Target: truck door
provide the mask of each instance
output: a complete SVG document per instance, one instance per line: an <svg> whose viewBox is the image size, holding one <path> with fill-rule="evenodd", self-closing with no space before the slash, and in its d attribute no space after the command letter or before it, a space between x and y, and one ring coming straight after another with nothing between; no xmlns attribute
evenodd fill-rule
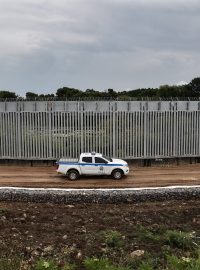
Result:
<svg viewBox="0 0 200 270"><path fill-rule="evenodd" d="M108 162L104 159L100 157L95 157L95 172L96 172L95 174L101 175L106 174L106 166Z"/></svg>
<svg viewBox="0 0 200 270"><path fill-rule="evenodd" d="M84 174L89 175L94 174L94 164L92 162L92 157L82 157L82 160L80 166L82 174Z"/></svg>

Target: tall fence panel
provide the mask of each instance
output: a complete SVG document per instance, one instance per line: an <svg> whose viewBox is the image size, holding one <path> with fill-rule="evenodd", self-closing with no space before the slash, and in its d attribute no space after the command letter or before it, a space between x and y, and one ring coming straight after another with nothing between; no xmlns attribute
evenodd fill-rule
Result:
<svg viewBox="0 0 200 270"><path fill-rule="evenodd" d="M57 102L9 102L11 103L0 102L0 159L54 160L61 157L76 158L82 152L97 151L109 156L133 159L181 157L196 157L200 156L200 102L138 102Z"/></svg>

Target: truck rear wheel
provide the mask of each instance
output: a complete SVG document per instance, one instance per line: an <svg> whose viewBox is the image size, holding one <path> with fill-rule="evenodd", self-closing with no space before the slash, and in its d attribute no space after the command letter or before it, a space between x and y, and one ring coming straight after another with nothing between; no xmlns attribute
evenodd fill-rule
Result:
<svg viewBox="0 0 200 270"><path fill-rule="evenodd" d="M123 172L121 171L123 170L117 169L112 172L112 177L116 180L120 180L123 176Z"/></svg>
<svg viewBox="0 0 200 270"><path fill-rule="evenodd" d="M68 179L74 181L72 180L77 180L79 178L79 174L78 171L74 170L70 170L67 174Z"/></svg>

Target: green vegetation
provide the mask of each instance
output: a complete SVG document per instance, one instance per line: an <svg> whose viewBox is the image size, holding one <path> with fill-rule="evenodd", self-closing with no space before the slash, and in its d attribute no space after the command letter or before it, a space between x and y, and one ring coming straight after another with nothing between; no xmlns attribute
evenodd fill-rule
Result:
<svg viewBox="0 0 200 270"><path fill-rule="evenodd" d="M178 86L174 85L170 86L171 85L162 85L158 88L143 88L126 91L117 92L112 89L111 88L103 92L92 89L87 89L84 91L75 88L65 87L57 89L56 93L46 94L42 94L40 95L30 91L26 92L26 99L30 99L32 100L37 99L50 98L55 97L61 99L69 99L74 98L72 99L87 98L109 98L123 100L128 100L131 98L136 98L140 99L144 97L148 97L158 99L156 98L183 97L200 97L200 76L192 80L189 84L185 85ZM0 91L0 99L15 98L24 99L16 95L16 93L8 91Z"/></svg>
<svg viewBox="0 0 200 270"><path fill-rule="evenodd" d="M101 256L81 257L77 264L73 263L71 255L72 255L78 251L73 247L66 246L61 252L56 259L52 258L56 256L39 257L31 262L27 258L14 255L7 256L2 254L0 257L0 270L5 270L9 269L16 270L76 270L82 269L89 270L158 270L200 270L200 247L199 238L195 236L195 232L187 232L172 230L167 230L163 231L163 228L156 231L139 226L134 228L135 229L135 233L131 241L135 241L140 246L144 248L136 250L130 253L128 251L128 244L130 245L129 241L124 238L121 233L115 230L103 231L98 236L100 241L105 244L105 248L103 248Z"/></svg>
<svg viewBox="0 0 200 270"><path fill-rule="evenodd" d="M123 244L123 237L120 232L112 230L108 231L104 233L105 238L105 242L108 247L110 247L117 248L122 246Z"/></svg>
<svg viewBox="0 0 200 270"><path fill-rule="evenodd" d="M173 202L144 203L109 205L111 204L79 205L65 205L53 206L49 204L30 204L17 203L11 207L11 203L2 203L0 207L0 270L122 270L200 270L200 217L199 200L179 202L178 206Z"/></svg>
<svg viewBox="0 0 200 270"><path fill-rule="evenodd" d="M0 99L12 98L16 99L14 98L18 98L17 97L16 93L8 91L1 90L0 93Z"/></svg>
<svg viewBox="0 0 200 270"><path fill-rule="evenodd" d="M35 270L47 270L45 269L50 270L75 270L76 268L77 267L73 264L67 263L57 263L52 260L47 260L41 259L37 261L35 266L34 269Z"/></svg>
<svg viewBox="0 0 200 270"><path fill-rule="evenodd" d="M99 259L95 257L91 258L86 258L83 263L85 267L85 269L90 270L132 270L128 267L124 266L116 265L112 263L106 258L101 258Z"/></svg>

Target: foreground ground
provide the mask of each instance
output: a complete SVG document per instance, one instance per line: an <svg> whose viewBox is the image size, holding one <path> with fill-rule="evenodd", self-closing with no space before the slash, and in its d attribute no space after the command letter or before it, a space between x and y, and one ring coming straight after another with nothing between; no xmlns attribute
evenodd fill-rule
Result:
<svg viewBox="0 0 200 270"><path fill-rule="evenodd" d="M40 270L44 269L55 270L70 270L74 269L95 270L126 270L130 269L149 270L157 269L166 270L184 269L195 270L200 269L200 200L190 201L149 202L136 204L80 204L66 205L44 204L22 203L0 202L0 269L24 270L29 269Z"/></svg>
<svg viewBox="0 0 200 270"><path fill-rule="evenodd" d="M188 165L171 166L167 166L163 167L159 166L155 167L138 167L130 166L130 174L126 177L119 181L115 181L108 177L84 177L74 182L67 180L65 176L58 175L55 170L55 167L41 167L19 166L0 166L0 186L13 186L36 187L49 187L72 188L103 188L116 187L120 188L129 187L150 187L157 186L180 185L200 185L200 164L186 164Z"/></svg>

